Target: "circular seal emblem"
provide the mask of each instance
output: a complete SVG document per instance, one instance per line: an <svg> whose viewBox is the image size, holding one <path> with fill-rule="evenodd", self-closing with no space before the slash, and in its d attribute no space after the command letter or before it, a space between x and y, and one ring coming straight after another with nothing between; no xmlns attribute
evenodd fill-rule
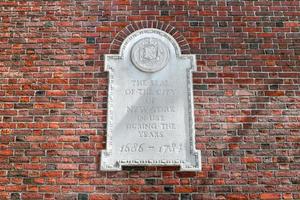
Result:
<svg viewBox="0 0 300 200"><path fill-rule="evenodd" d="M134 65L139 69L145 72L155 72L160 70L164 68L168 62L169 58L169 53L168 49L164 43L159 39L155 38L148 37L140 40L134 45L131 51L131 58Z"/></svg>

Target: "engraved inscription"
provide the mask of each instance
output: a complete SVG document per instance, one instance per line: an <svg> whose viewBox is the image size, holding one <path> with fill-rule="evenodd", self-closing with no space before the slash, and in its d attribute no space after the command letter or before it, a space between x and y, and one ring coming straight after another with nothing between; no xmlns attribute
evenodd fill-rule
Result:
<svg viewBox="0 0 300 200"><path fill-rule="evenodd" d="M179 153L183 150L183 146L185 146L181 143L175 143L160 145L159 146L149 145L145 143L128 143L126 144L121 146L120 151L120 153L136 153L138 152L143 153L147 151L149 152L156 153L164 154L165 153Z"/></svg>
<svg viewBox="0 0 300 200"><path fill-rule="evenodd" d="M129 88L125 88L125 96L136 96L142 100L140 105L137 104L133 105L127 106L127 113L131 116L126 125L126 129L131 131L131 135L135 131L137 132L139 137L150 138L162 138L166 134L171 133L167 131L176 130L176 124L168 119L168 115L176 113L176 109L175 105L169 105L157 104L166 96L172 96L176 95L176 89L172 88L169 84L168 80L132 80L128 84Z"/></svg>

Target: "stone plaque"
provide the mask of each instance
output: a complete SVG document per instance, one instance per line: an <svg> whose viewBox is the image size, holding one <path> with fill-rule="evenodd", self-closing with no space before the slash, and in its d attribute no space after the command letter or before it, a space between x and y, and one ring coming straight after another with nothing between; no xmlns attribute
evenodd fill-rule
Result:
<svg viewBox="0 0 300 200"><path fill-rule="evenodd" d="M105 55L105 68L109 73L108 115L107 126L107 149L102 151L101 160L101 170L112 171L121 170L122 166L167 166L176 165L180 166L182 171L188 171L201 170L200 151L195 149L194 113L193 104L192 77L192 71L196 69L195 55L181 55L180 49L176 41L172 36L165 32L157 29L142 29L133 33L126 38L121 47L119 55Z"/></svg>

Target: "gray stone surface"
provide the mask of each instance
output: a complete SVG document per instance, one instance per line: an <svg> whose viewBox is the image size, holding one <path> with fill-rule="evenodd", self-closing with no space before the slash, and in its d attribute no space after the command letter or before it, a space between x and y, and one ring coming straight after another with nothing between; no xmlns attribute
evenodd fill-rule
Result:
<svg viewBox="0 0 300 200"><path fill-rule="evenodd" d="M164 166L179 165L183 171L188 171L201 170L201 158L200 151L195 149L194 118L192 83L192 71L196 69L195 55L181 55L179 47L174 38L167 33L157 29L143 29L133 33L126 38L121 47L120 55L105 55L105 68L109 73L109 89L108 110L107 133L107 149L101 152L101 170L112 171L121 170L122 166Z"/></svg>

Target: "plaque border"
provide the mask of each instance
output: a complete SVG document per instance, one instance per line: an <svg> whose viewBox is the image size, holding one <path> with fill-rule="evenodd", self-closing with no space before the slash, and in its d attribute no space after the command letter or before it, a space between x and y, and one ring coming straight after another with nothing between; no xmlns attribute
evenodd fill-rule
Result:
<svg viewBox="0 0 300 200"><path fill-rule="evenodd" d="M180 48L176 40L168 33L159 29L153 28L145 28L135 31L126 37L121 46L119 54L104 54L104 69L108 74L109 78L108 95L107 122L107 128L106 149L101 151L100 161L100 170L105 171L118 171L122 170L122 166L180 166L180 171L202 171L201 156L201 150L196 149L195 140L195 127L194 106L194 102L192 76L192 72L196 71L197 67L196 62L196 54L181 54ZM124 58L124 53L130 41L134 38L140 35L154 33L163 37L167 39L172 45L175 51L176 58L181 59L189 59L191 67L186 69L187 71L187 81L188 101L193 103L188 103L189 123L189 142L191 147L190 150L190 155L194 157L194 163L184 161L176 160L127 160L111 161L112 149L112 137L113 107L112 107L114 98L112 94L113 89L114 77L113 73L114 69L112 65L108 64L110 60L120 60Z"/></svg>

